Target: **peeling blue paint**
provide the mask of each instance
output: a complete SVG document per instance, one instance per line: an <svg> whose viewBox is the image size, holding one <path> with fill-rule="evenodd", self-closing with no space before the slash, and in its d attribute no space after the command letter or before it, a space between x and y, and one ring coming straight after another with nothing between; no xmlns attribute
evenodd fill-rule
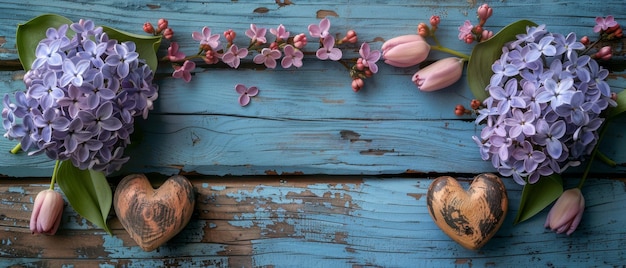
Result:
<svg viewBox="0 0 626 268"><path fill-rule="evenodd" d="M217 191L221 191L226 189L226 186L213 186L212 185L211 190Z"/></svg>
<svg viewBox="0 0 626 268"><path fill-rule="evenodd" d="M25 194L25 189L23 187L19 186L11 186L8 188L8 192L15 193Z"/></svg>
<svg viewBox="0 0 626 268"><path fill-rule="evenodd" d="M207 183L202 183L202 188L208 188L209 186L209 184Z"/></svg>

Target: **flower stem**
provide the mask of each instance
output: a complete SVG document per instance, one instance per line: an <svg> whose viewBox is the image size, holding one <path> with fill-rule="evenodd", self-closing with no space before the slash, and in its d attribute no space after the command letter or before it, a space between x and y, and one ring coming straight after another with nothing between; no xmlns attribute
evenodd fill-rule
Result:
<svg viewBox="0 0 626 268"><path fill-rule="evenodd" d="M605 133L606 133L608 123L609 123L610 119L607 119L602 125L600 130L599 133L598 140L595 146L588 161L588 163L585 169L577 188L582 189L582 188L589 173L594 160L596 156L602 158L603 156L604 155L598 152L599 145L600 145ZM597 155L600 154L600 156Z"/></svg>
<svg viewBox="0 0 626 268"><path fill-rule="evenodd" d="M18 143L14 148L10 150L11 155L12 154L16 154L20 151L22 147L21 148L21 143Z"/></svg>
<svg viewBox="0 0 626 268"><path fill-rule="evenodd" d="M470 56L466 54L438 45L436 46L432 46L431 49L447 53L461 58L465 60L465 61L469 60Z"/></svg>
<svg viewBox="0 0 626 268"><path fill-rule="evenodd" d="M56 160L55 165L53 169L53 173L51 178L50 189L51 190L55 189L54 188L55 182L56 182L57 172L59 168L60 164L60 160Z"/></svg>

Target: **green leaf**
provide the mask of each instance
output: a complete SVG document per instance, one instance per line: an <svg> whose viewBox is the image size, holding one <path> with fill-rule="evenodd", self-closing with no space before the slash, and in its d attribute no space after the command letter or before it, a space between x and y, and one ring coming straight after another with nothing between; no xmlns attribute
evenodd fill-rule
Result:
<svg viewBox="0 0 626 268"><path fill-rule="evenodd" d="M617 98L616 103L617 101L617 106L615 107L611 107L608 111L608 118L611 118L619 115L625 112L626 110L626 90L622 90L621 92L617 93Z"/></svg>
<svg viewBox="0 0 626 268"><path fill-rule="evenodd" d="M66 196L70 204L77 213L99 227L103 229L110 234L112 234L106 223L107 218L112 204L112 191L103 173L101 172L89 170L81 170L72 165L71 161L63 161L59 167L56 180L59 186Z"/></svg>
<svg viewBox="0 0 626 268"><path fill-rule="evenodd" d="M31 20L23 24L18 24L16 35L16 45L19 58L24 70L30 70L33 62L36 58L35 51L37 46L42 39L46 37L46 30L51 27L57 28L65 24L71 24L72 21L62 16L51 14L45 14L34 18ZM71 30L67 29L69 33Z"/></svg>
<svg viewBox="0 0 626 268"><path fill-rule="evenodd" d="M26 71L30 70L32 63L36 58L35 51L37 46L42 39L46 37L46 33L47 29L52 27L57 28L65 24L72 24L71 20L59 15L51 14L46 14L37 17L23 24L18 25L16 36L16 43L19 57L23 67ZM118 40L118 42L133 41L136 45L136 52L138 52L140 58L145 60L147 65L155 72L158 64L157 51L161 42L161 36L156 36L140 35L126 32L105 26L102 26L104 32L106 32L110 39ZM75 34L68 28L68 38Z"/></svg>
<svg viewBox="0 0 626 268"><path fill-rule="evenodd" d="M505 43L515 40L517 34L526 33L526 26L537 26L534 22L526 20L520 20L505 27L491 38L489 40L479 43L473 49L468 64L467 74L469 87L475 98L482 101L488 97L488 93L485 89L489 84L491 76L493 75L492 68L492 64L502 55L502 48Z"/></svg>
<svg viewBox="0 0 626 268"><path fill-rule="evenodd" d="M151 68L153 72L156 72L157 67L158 63L158 59L156 54L161 42L161 36L154 36L140 35L127 32L108 27L106 26L102 26L104 32L106 32L109 38L112 39L118 40L118 42L133 41L136 45L136 51L139 55L139 58L144 59L147 65Z"/></svg>
<svg viewBox="0 0 626 268"><path fill-rule="evenodd" d="M558 198L563 193L563 185L561 175L554 174L547 177L541 177L537 183L533 184L526 184L523 189L519 208L514 223L515 224L519 223L528 219L540 212Z"/></svg>

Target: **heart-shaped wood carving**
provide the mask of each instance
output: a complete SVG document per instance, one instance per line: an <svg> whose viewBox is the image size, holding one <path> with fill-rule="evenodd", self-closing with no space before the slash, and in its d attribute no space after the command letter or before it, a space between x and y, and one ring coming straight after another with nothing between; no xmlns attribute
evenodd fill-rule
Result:
<svg viewBox="0 0 626 268"><path fill-rule="evenodd" d="M184 176L173 176L166 180L158 189L154 189L144 174L134 174L125 177L118 185L114 197L114 209L122 225L141 248L146 251L152 251L179 233L188 223L193 213L195 202L195 195L193 186Z"/></svg>
<svg viewBox="0 0 626 268"><path fill-rule="evenodd" d="M427 205L431 216L439 228L456 242L466 248L474 250L479 249L489 241L498 230L504 221L508 208L508 199L505 187L500 178L493 174L480 174L474 178L467 192L453 177L445 176L436 178L430 186L427 195Z"/></svg>

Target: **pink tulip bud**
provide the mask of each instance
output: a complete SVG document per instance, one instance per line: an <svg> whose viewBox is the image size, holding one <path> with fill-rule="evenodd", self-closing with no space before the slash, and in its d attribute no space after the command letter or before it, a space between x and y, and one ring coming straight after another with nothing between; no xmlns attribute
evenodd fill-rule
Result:
<svg viewBox="0 0 626 268"><path fill-rule="evenodd" d="M405 35L390 39L383 44L381 49L386 63L396 67L407 67L419 64L427 58L430 50L430 45L419 35Z"/></svg>
<svg viewBox="0 0 626 268"><path fill-rule="evenodd" d="M30 229L32 233L40 233L54 235L56 232L60 224L64 206L64 201L60 193L49 189L41 192L36 196L30 222Z"/></svg>
<svg viewBox="0 0 626 268"><path fill-rule="evenodd" d="M562 233L566 232L567 236L575 231L581 221L585 206L585 200L579 188L573 188L563 192L550 211L548 215L544 226L558 233Z"/></svg>
<svg viewBox="0 0 626 268"><path fill-rule="evenodd" d="M435 91L450 86L460 79L463 69L463 59L455 57L449 57L437 61L420 70L413 75L412 80L421 91Z"/></svg>

